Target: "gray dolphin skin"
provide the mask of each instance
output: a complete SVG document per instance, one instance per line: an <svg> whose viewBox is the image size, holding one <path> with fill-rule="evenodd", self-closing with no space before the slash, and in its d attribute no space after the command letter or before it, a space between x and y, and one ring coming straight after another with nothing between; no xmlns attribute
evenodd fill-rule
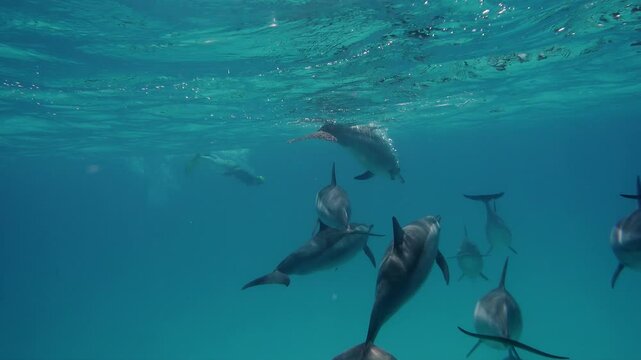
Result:
<svg viewBox="0 0 641 360"><path fill-rule="evenodd" d="M289 275L295 274L302 275L334 267L346 262L352 258L362 249L374 267L376 267L375 258L367 244L368 236L383 236L371 233L372 225L358 224L351 224L349 230L343 229L334 229L321 224L319 232L310 240L279 263L275 270L244 285L243 290L253 286L269 284L281 284L289 287L290 281Z"/></svg>
<svg viewBox="0 0 641 360"><path fill-rule="evenodd" d="M488 280L487 276L483 274L483 256L476 245L469 240L467 229L464 227L464 238L455 257L459 266L462 271L462 273L458 280L460 281L465 277L472 278L476 278L480 277L485 280Z"/></svg>
<svg viewBox="0 0 641 360"><path fill-rule="evenodd" d="M222 170L221 175L233 178L248 186L256 186L261 185L265 182L265 178L263 176L257 175L232 159L226 159L217 154L196 154L186 166L186 172L191 173L196 165L203 160L209 161Z"/></svg>
<svg viewBox="0 0 641 360"><path fill-rule="evenodd" d="M351 216L351 204L348 196L344 189L337 185L336 181L335 164L332 165L331 183L320 190L316 196L316 206L318 217L320 222L330 227L337 229L345 229L348 227Z"/></svg>
<svg viewBox="0 0 641 360"><path fill-rule="evenodd" d="M641 271L641 179L637 175L637 195L632 195L620 194L622 197L637 200L637 209L628 216L618 222L611 232L610 239L610 244L615 255L619 261L619 263L611 279L611 286L613 289L622 270L626 267L634 270Z"/></svg>
<svg viewBox="0 0 641 360"><path fill-rule="evenodd" d="M516 254L517 254L516 250L511 246L512 238L511 232L501 217L496 213L496 200L503 196L503 192L500 193L484 195L462 195L465 197L472 200L484 202L486 210L486 236L490 246L487 254L491 253L494 248L501 247L506 247ZM492 206L490 206L490 202L493 202Z"/></svg>
<svg viewBox="0 0 641 360"><path fill-rule="evenodd" d="M439 217L427 216L401 227L396 218L392 218L394 233L394 239L386 253L380 267L377 279L374 304L371 312L368 331L365 342L352 348L337 356L333 360L395 360L394 356L375 346L374 342L381 327L401 306L415 294L428 276L434 263L438 264L444 276L446 283L449 283L449 272L447 262L438 249L440 229Z"/></svg>
<svg viewBox="0 0 641 360"><path fill-rule="evenodd" d="M381 131L379 127L372 125L351 125L341 124L334 122L326 122L319 130L311 134L301 137L289 140L290 143L309 139L319 139L337 143L349 150L364 167L367 171L354 177L359 180L365 180L377 175L389 176L391 180L399 179L403 184L405 181L400 172L400 168L399 161L396 155L396 151L392 144L391 140Z"/></svg>
<svg viewBox="0 0 641 360"><path fill-rule="evenodd" d="M521 311L516 301L508 291L505 286L505 281L509 258L504 263L500 282L498 287L488 293L477 302L474 314L474 323L477 333L473 333L458 327L460 331L468 335L479 339L465 357L469 357L478 347L482 342L496 349L508 349L508 356L516 359L521 359L515 349L517 348L522 349L545 357L557 359L569 359L565 357L549 354L517 341L521 333L522 327L522 318Z"/></svg>

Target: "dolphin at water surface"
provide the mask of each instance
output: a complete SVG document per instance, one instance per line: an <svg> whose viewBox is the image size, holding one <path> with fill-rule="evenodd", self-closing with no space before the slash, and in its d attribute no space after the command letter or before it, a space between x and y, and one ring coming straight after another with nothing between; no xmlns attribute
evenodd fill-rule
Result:
<svg viewBox="0 0 641 360"><path fill-rule="evenodd" d="M474 313L474 323L477 333L473 333L458 327L460 331L468 335L479 339L465 357L469 357L478 347L482 342L496 349L508 349L508 356L516 359L521 359L515 349L517 348L522 349L545 357L557 359L569 359L566 357L549 354L517 341L520 336L522 329L522 318L521 311L517 302L507 290L505 286L505 281L509 257L504 264L500 282L498 287L488 293L477 302Z"/></svg>
<svg viewBox="0 0 641 360"><path fill-rule="evenodd" d="M613 289L623 268L627 267L641 272L641 179L637 175L637 195L620 194L622 197L637 200L637 209L628 216L618 222L611 232L610 239L610 244L613 251L619 262L611 280L611 286Z"/></svg>
<svg viewBox="0 0 641 360"><path fill-rule="evenodd" d="M337 356L333 360L395 360L395 357L373 344L380 329L387 320L399 310L401 306L413 296L428 276L434 263L438 264L444 276L446 283L449 283L449 272L447 262L438 249L440 226L438 217L427 216L401 227L396 218L392 218L394 234L394 239L386 253L380 267L377 279L374 305L371 312L368 331L365 342L352 348Z"/></svg>
<svg viewBox="0 0 641 360"><path fill-rule="evenodd" d="M396 152L391 140L380 127L373 125L352 125L340 124L332 121L328 121L317 131L311 134L301 137L289 140L290 143L296 142L309 139L319 139L337 143L351 151L358 161L365 167L366 171L354 178L360 180L365 180L377 175L389 176L391 180L399 179L403 184L405 181L400 172L400 167Z"/></svg>

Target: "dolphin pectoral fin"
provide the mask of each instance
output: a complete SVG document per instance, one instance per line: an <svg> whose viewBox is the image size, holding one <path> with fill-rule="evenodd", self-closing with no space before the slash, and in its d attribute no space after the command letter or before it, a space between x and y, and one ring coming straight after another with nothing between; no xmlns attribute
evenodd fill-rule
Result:
<svg viewBox="0 0 641 360"><path fill-rule="evenodd" d="M449 272L449 268L446 260L442 253L439 251L436 258L436 261L442 272L445 280L446 284L449 284L449 277L450 279Z"/></svg>
<svg viewBox="0 0 641 360"><path fill-rule="evenodd" d="M242 290L255 286L261 285L272 284L281 284L287 286L290 284L290 279L288 275L276 270L273 272L264 276L258 278L248 283L242 287Z"/></svg>
<svg viewBox="0 0 641 360"><path fill-rule="evenodd" d="M466 358L470 358L469 357L478 347L480 345L482 341L480 340L479 339L466 355Z"/></svg>
<svg viewBox="0 0 641 360"><path fill-rule="evenodd" d="M318 139L332 142L336 142L338 141L336 137L324 131L318 131L301 137L295 138L288 140L288 143L293 143L305 140L312 139Z"/></svg>
<svg viewBox="0 0 641 360"><path fill-rule="evenodd" d="M624 265L620 263L619 263L612 277L611 282L611 288L614 288L616 282L621 272L624 268Z"/></svg>
<svg viewBox="0 0 641 360"><path fill-rule="evenodd" d="M518 255L517 251L511 246L508 247L514 254Z"/></svg>
<svg viewBox="0 0 641 360"><path fill-rule="evenodd" d="M486 275L485 276L482 272L478 274L480 275L479 276L484 279L484 280L489 281L489 280Z"/></svg>
<svg viewBox="0 0 641 360"><path fill-rule="evenodd" d="M368 170L363 173L354 177L354 179L361 180L366 180L372 178L374 175L375 174Z"/></svg>
<svg viewBox="0 0 641 360"><path fill-rule="evenodd" d="M527 345L515 340L505 337L488 335L473 333L458 327L460 331L469 336L475 337L481 340L485 340L494 341L502 343L507 346L510 346L528 351L541 356L556 359L569 359L569 357L560 356L547 353Z"/></svg>
<svg viewBox="0 0 641 360"><path fill-rule="evenodd" d="M396 358L382 349L372 344L366 343L361 344L351 348L339 355L333 358L333 360L396 360Z"/></svg>
<svg viewBox="0 0 641 360"><path fill-rule="evenodd" d="M366 244L363 248L363 250L366 255L367 256L374 267L375 269L376 267L376 261L374 255L368 245Z"/></svg>

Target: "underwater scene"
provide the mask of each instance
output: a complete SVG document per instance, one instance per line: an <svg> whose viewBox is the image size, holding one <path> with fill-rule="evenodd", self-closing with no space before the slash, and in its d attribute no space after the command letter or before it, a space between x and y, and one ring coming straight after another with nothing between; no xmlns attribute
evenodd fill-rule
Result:
<svg viewBox="0 0 641 360"><path fill-rule="evenodd" d="M641 1L326 0L122 0L84 1L2 0L0 11L0 359L418 360L423 359L641 359L638 330L641 319Z"/></svg>

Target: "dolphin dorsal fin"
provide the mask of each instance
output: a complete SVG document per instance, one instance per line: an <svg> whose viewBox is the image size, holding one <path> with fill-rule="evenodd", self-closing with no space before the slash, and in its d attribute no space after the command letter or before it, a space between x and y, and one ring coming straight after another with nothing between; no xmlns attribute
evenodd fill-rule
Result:
<svg viewBox="0 0 641 360"><path fill-rule="evenodd" d="M636 199L637 201L638 208L641 209L641 180L639 176L637 176L637 181L636 185L637 189L636 195L628 194L620 194L621 197L632 199Z"/></svg>
<svg viewBox="0 0 641 360"><path fill-rule="evenodd" d="M403 229L396 218L397 217L392 217L393 227L393 232L394 236L393 243L394 247L396 250L400 250L404 239L405 234Z"/></svg>
<svg viewBox="0 0 641 360"><path fill-rule="evenodd" d="M505 287L505 281L507 270L509 259L509 257L507 257L503 267L502 273L499 285L499 288L504 289Z"/></svg>
<svg viewBox="0 0 641 360"><path fill-rule="evenodd" d="M332 164L332 169L331 184L332 186L336 186L336 180L335 167L335 163Z"/></svg>

